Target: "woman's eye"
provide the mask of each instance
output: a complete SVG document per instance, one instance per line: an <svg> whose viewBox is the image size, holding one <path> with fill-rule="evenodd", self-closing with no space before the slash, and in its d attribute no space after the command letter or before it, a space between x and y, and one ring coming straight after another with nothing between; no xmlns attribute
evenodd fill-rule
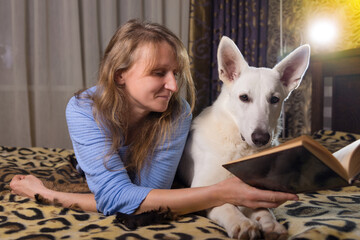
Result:
<svg viewBox="0 0 360 240"><path fill-rule="evenodd" d="M239 96L239 97L242 102L249 102L249 98L248 95L244 94L242 95Z"/></svg>
<svg viewBox="0 0 360 240"><path fill-rule="evenodd" d="M157 71L152 73L156 76L161 77L165 76L165 72L161 71Z"/></svg>
<svg viewBox="0 0 360 240"><path fill-rule="evenodd" d="M273 104L274 104L278 103L280 99L278 97L272 96L270 99L270 103Z"/></svg>

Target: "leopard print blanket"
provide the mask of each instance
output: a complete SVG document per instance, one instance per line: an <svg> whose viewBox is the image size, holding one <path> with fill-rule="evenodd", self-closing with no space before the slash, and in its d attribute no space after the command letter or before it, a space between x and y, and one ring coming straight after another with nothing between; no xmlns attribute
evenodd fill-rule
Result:
<svg viewBox="0 0 360 240"><path fill-rule="evenodd" d="M65 208L58 206L41 204L28 198L18 196L10 193L9 182L15 174L32 174L42 179L48 187L70 192L89 192L85 180L73 167L70 161L74 158L73 151L62 149L2 147L0 149L0 239L228 239L226 232L223 228L200 214L190 214L173 221L158 225L151 225L132 230L115 221L115 216L105 216L100 213L86 212L74 209ZM332 190L303 194L299 194L300 201L294 202L288 202L272 211L280 223L284 225L289 231L289 239L360 239L360 187L347 187L342 189ZM360 135L328 131L318 131L313 137L332 151L335 151L357 139Z"/></svg>

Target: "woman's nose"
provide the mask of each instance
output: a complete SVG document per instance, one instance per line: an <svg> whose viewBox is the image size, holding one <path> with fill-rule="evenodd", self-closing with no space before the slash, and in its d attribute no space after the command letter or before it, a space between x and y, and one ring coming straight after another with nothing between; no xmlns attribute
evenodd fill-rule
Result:
<svg viewBox="0 0 360 240"><path fill-rule="evenodd" d="M172 92L177 92L178 88L176 78L174 74L175 73L169 73L166 79L165 88L171 91Z"/></svg>

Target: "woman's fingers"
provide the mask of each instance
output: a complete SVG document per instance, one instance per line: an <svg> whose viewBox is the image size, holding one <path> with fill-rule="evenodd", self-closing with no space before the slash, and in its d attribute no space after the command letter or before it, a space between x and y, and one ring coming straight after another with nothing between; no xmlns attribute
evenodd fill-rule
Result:
<svg viewBox="0 0 360 240"><path fill-rule="evenodd" d="M273 208L277 207L287 201L290 200L298 201L298 196L294 194L258 189L249 185L237 178L233 177L224 181L223 184L228 186L223 186L222 190L224 190L228 193L233 193L229 196L231 196L232 200L225 200L225 202L231 203L235 205L239 205L249 207L254 209L259 208Z"/></svg>
<svg viewBox="0 0 360 240"><path fill-rule="evenodd" d="M252 188L252 192L254 199L256 199L259 201L274 203L279 203L284 202L288 200L292 200L296 201L298 200L298 196L295 194L281 192L275 191L265 190L257 189L253 187L250 188Z"/></svg>
<svg viewBox="0 0 360 240"><path fill-rule="evenodd" d="M257 190L261 192L254 191L255 195L257 193L260 195L255 196L252 202L254 206L253 208L265 207L266 208L275 208L279 206L289 200L296 201L299 199L297 195L288 193L279 192L263 190Z"/></svg>
<svg viewBox="0 0 360 240"><path fill-rule="evenodd" d="M36 193L42 190L43 190L44 186L41 180L36 177L32 175L15 175L11 181L9 185L10 185L11 191L12 194L16 194L22 196L33 198Z"/></svg>
<svg viewBox="0 0 360 240"><path fill-rule="evenodd" d="M25 177L25 175L15 175L13 178L13 180L23 180Z"/></svg>

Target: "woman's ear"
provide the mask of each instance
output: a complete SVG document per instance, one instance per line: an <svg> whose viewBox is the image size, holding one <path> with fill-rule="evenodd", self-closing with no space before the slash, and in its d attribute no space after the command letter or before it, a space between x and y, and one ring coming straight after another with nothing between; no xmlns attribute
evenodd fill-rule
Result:
<svg viewBox="0 0 360 240"><path fill-rule="evenodd" d="M115 82L119 85L123 85L125 84L125 80L123 79L122 72L120 71L116 71L115 74L115 78L114 76Z"/></svg>

